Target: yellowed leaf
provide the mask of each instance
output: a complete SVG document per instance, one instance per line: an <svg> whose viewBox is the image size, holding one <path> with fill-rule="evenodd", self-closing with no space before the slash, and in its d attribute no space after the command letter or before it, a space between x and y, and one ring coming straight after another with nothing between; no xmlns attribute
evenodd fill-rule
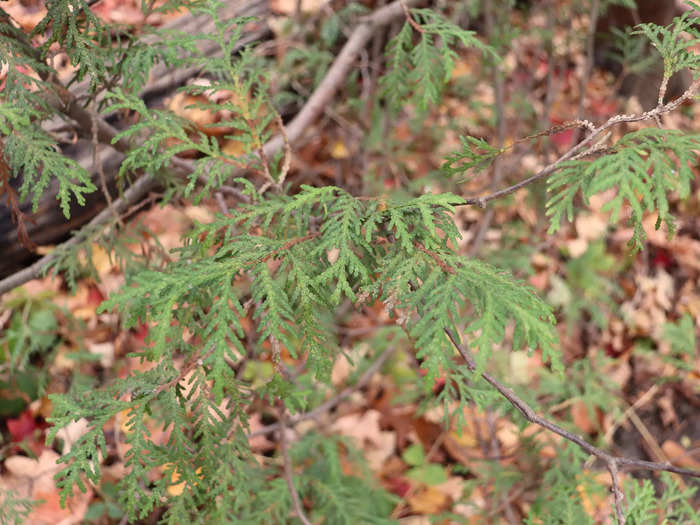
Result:
<svg viewBox="0 0 700 525"><path fill-rule="evenodd" d="M413 511L421 514L430 515L438 513L443 510L448 502L448 497L443 493L434 487L427 486L422 488L417 491L407 500L410 506Z"/></svg>
<svg viewBox="0 0 700 525"><path fill-rule="evenodd" d="M339 140L337 140L332 143L330 153L331 157L338 160L347 158L350 156L350 152L344 142Z"/></svg>

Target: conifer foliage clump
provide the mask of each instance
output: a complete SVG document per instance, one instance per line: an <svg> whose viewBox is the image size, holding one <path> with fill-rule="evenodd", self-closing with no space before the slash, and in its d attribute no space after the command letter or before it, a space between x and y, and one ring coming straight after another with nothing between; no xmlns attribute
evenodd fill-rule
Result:
<svg viewBox="0 0 700 525"><path fill-rule="evenodd" d="M583 453L595 455L613 476L616 521L642 524L655 507L651 485L620 486L614 476L626 463L543 419L492 374L490 365L501 353L523 349L539 353L552 371L565 380L553 309L533 288L504 269L462 252L458 208L485 205L546 179L546 216L553 235L595 196L610 195L611 225L626 217L634 232L630 251L644 246L643 218L653 212L673 232L671 194L690 195L700 136L662 127L660 119L696 96L697 79L680 98L665 102L663 92L670 77L683 69L697 76L698 13L694 4L668 28L645 23L625 38L646 38L661 55L664 66L658 105L642 113L615 115L597 125L575 115L562 127L582 129L580 141L536 173L514 173L480 196L460 194L460 180L495 171L510 149L501 139L463 135L460 148L447 155L431 183L391 191L298 182L290 168L301 133L340 89L358 108L362 81L352 66L374 31L387 35L380 55L381 72L369 100L365 147L381 156L377 141L392 118L408 114L417 127L442 100L460 52L478 52L484 75L501 76L511 40L506 21L514 3L467 2L468 7L400 1L372 10L351 2L324 18L319 42L289 53L289 63L277 64L246 39L259 17L220 17L227 4L211 0L142 1L145 24L137 28L103 21L86 0L47 0L45 16L30 32L20 28L0 6L0 63L6 72L0 98L0 189L13 213L19 237L29 244L21 203L32 202L36 212L41 196L55 184L57 202L67 220L89 193L104 191L109 206L88 225L23 274L0 281L2 293L44 271L63 276L69 285L92 271L88 254L95 242L106 245L126 276L124 285L99 305L99 313L117 313L122 330L148 328L146 343L133 354L149 365L98 388L76 380L67 393L53 394L48 443L57 447L60 429L84 418L89 428L61 457L57 479L64 499L77 489L101 485L103 460L109 453L105 429L115 418L125 417L126 471L118 486L119 502L130 523L158 513L163 523L395 523L397 498L381 486L351 442L318 429L291 435L290 428L323 405L334 361L344 352L338 319L345 313L381 305L392 321L371 340L362 359L353 362L358 378L387 362L393 352L411 356L421 371L410 389L422 409L441 407L445 425L463 425L466 406L499 407L520 424L530 420L572 442L546 476L554 489L532 505L531 523L585 523L581 504L572 502ZM123 215L155 188L162 190L160 203L229 201L212 222L195 224L175 251L141 258L130 249ZM195 70L199 80L176 88L195 101L191 108L221 116L202 127L142 97L152 69L163 65L173 71ZM85 140L124 155L111 187L63 151L51 123L58 119ZM263 432L280 440L279 455L263 458L250 452L251 418L256 413L272 426ZM179 10L188 10L212 30L199 35L146 23ZM649 126L612 141L610 132L632 122L647 122ZM59 52L72 64L71 79L61 79L53 63ZM273 369L263 380L250 374L252 363L270 363ZM534 144L562 129L539 130L522 141ZM165 446L151 440L153 427L169 433ZM219 129L237 148L223 148ZM314 67L325 73L310 81ZM252 332L243 321L252 318Z"/></svg>

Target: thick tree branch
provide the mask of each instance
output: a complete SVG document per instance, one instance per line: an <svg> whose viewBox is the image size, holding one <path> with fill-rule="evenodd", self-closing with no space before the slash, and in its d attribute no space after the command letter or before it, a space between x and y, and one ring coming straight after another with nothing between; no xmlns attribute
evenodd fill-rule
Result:
<svg viewBox="0 0 700 525"><path fill-rule="evenodd" d="M345 80L355 62L357 56L370 40L377 28L387 25L404 16L404 4L409 6L419 4L421 0L405 0L405 2L397 1L379 9L370 15L363 18L361 23L355 28L323 79L296 117L286 127L287 138L291 142L297 141L330 102L339 88ZM265 144L263 149L268 156L277 152L283 145L283 137L278 135Z"/></svg>
<svg viewBox="0 0 700 525"><path fill-rule="evenodd" d="M404 16L402 2L396 1L376 11L363 19L359 26L355 29L324 78L299 113L285 128L285 133L274 137L263 146L262 150L265 155L271 156L288 143L295 142L330 102L349 72L358 54L369 41L376 29ZM62 86L56 86L55 95L49 99L55 108L77 122L86 136L93 127L93 119L89 112L78 103L76 97ZM0 281L0 295L41 275L45 267L54 260L55 256L49 254L30 266ZM149 176L143 176L118 199L114 201L114 210L120 213L143 196L158 184ZM97 119L97 133L99 141L111 145L119 151L125 153L131 150L127 140L121 139L111 144L118 131L103 119ZM184 174L191 173L194 169L194 162L174 157L170 164L179 172ZM88 224L92 226L103 224L109 220L111 213L102 212ZM246 202L249 198L231 186L218 189L233 195ZM68 247L76 244L85 238L79 233L61 246ZM417 5L421 0L406 0L406 5ZM207 180L206 176L199 176L200 181L206 184Z"/></svg>
<svg viewBox="0 0 700 525"><path fill-rule="evenodd" d="M0 281L0 294L5 293L33 279L40 277L47 266L55 260L56 256L50 253L22 270ZM150 176L143 176L136 181L122 196L113 202L113 210L117 213L121 214L157 186L157 182ZM85 231L88 227L102 225L114 218L111 208L106 208L96 216L82 229L67 241L61 244L59 248L66 248L77 245L85 239Z"/></svg>

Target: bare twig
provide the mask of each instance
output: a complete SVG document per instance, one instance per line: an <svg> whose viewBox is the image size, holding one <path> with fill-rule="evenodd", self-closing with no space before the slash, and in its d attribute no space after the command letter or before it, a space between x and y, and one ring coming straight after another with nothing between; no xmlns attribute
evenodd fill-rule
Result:
<svg viewBox="0 0 700 525"><path fill-rule="evenodd" d="M407 21L416 31L420 33L424 33L424 30L413 18L408 7L404 1L405 0L400 0L401 6L404 12Z"/></svg>
<svg viewBox="0 0 700 525"><path fill-rule="evenodd" d="M550 431L577 445L583 450L604 462L611 475L617 517L620 525L625 523L622 507L623 494L619 485L618 472L620 468L671 472L688 476L700 478L700 471L673 466L669 462L661 463L616 456L611 455L589 443L581 437L568 431L540 416L525 402L510 389L486 372L480 372L481 377L492 386L515 408L530 422ZM476 371L476 364L466 344L462 343L451 329L445 329L446 334L466 363L470 371Z"/></svg>
<svg viewBox="0 0 700 525"><path fill-rule="evenodd" d="M215 198L219 207L220 211L226 216L230 216L230 212L222 194L219 190L215 194Z"/></svg>
<svg viewBox="0 0 700 525"><path fill-rule="evenodd" d="M363 18L361 23L356 27L336 58L323 79L296 117L286 126L288 140L292 143L299 139L317 117L323 112L324 108L332 99L339 87L345 80L353 65L357 56L371 38L377 28L387 25L404 15L403 8L401 2L396 1L377 10L369 16ZM277 136L264 145L264 149L267 154L275 152L283 146L283 136ZM405 0L405 5L410 6L420 3L420 0Z"/></svg>
<svg viewBox="0 0 700 525"><path fill-rule="evenodd" d="M505 138L505 94L503 74L498 64L493 63L495 99L496 125L496 147L502 148ZM481 247L487 232L493 219L494 212L493 208L489 208L485 213L472 243L468 250L467 256L476 256ZM484 6L484 10L486 37L490 40L493 36L494 28L494 16L492 2L485 2ZM491 181L491 191L495 191L501 183L503 176L502 164L499 156L494 159L493 166L493 177Z"/></svg>
<svg viewBox="0 0 700 525"><path fill-rule="evenodd" d="M635 401L634 404L627 408L620 418L606 431L602 439L602 442L607 443L612 439L617 429L629 419L632 413L652 399L659 389L658 385L655 384ZM591 455L584 465L584 468L590 468L596 456Z"/></svg>
<svg viewBox="0 0 700 525"><path fill-rule="evenodd" d="M287 424L286 409L281 399L278 403L278 407L280 423L279 431L280 447L280 451L282 456L284 469L284 476L292 501L295 512L297 516L304 525L312 525L305 513L303 509L301 501L294 485L292 468L287 445L286 436Z"/></svg>
<svg viewBox="0 0 700 525"><path fill-rule="evenodd" d="M594 48L596 29L599 12L599 0L593 0L591 4L591 10L589 16L589 22L588 33L586 43L586 54L583 72L579 84L579 96L577 114L577 119L582 119L583 113L586 90L589 81L593 66L594 56ZM572 144L576 144L580 137L580 127L574 131L572 138Z"/></svg>
<svg viewBox="0 0 700 525"><path fill-rule="evenodd" d="M111 210L116 220L121 227L125 226L119 215L114 208L113 200L108 188L104 171L102 160L99 156L98 152L100 144L98 138L98 123L99 117L95 108L94 107L90 109L91 122L92 144L92 155L93 165L97 171L100 182L101 188L109 209Z"/></svg>
<svg viewBox="0 0 700 525"><path fill-rule="evenodd" d="M680 97L666 104L640 114L625 114L615 115L599 126L594 128L589 135L580 142L573 146L556 160L533 175L516 184L482 197L473 197L467 198L459 205L476 205L482 207L487 203L510 194L530 184L550 175L559 169L563 163L573 158L578 154L585 151L591 144L595 144L598 137L609 129L622 123L638 122L650 120L660 115L673 111L686 101L692 98L700 87L700 79L696 79Z"/></svg>
<svg viewBox="0 0 700 525"><path fill-rule="evenodd" d="M283 121L279 113L275 111L276 121L280 130L284 143L284 158L282 167L278 177L278 183L281 187L284 183L291 166L291 161L292 153L290 143L284 125Z"/></svg>

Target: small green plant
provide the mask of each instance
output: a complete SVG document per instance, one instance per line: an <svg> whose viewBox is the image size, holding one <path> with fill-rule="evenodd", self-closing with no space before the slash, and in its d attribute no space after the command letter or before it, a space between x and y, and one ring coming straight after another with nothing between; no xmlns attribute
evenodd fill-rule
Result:
<svg viewBox="0 0 700 525"><path fill-rule="evenodd" d="M438 464L430 463L425 456L425 452L420 444L414 444L405 449L403 455L404 460L411 468L406 472L406 476L415 481L429 485L436 485L447 481L447 474L444 467Z"/></svg>

